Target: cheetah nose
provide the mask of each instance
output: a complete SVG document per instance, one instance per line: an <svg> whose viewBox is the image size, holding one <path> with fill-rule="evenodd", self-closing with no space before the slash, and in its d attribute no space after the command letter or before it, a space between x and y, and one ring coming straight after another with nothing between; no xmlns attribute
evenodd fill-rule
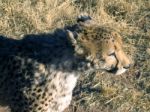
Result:
<svg viewBox="0 0 150 112"><path fill-rule="evenodd" d="M125 66L122 68L129 69L130 68L132 64L129 64Z"/></svg>

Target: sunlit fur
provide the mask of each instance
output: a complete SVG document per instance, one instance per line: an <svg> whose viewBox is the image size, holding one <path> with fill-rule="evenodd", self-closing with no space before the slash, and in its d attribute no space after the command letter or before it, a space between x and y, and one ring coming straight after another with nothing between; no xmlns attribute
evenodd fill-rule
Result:
<svg viewBox="0 0 150 112"><path fill-rule="evenodd" d="M15 40L3 37L0 37L0 46L1 44L0 53L0 105L9 108L11 112L63 112L69 105L72 99L73 90L80 75L84 74L85 75L88 73L90 76L90 72L94 70L101 70L110 71L116 68L119 70L126 66L129 66L130 62L128 58L122 49L122 43L120 35L107 27L95 26L91 25L89 28L83 25L87 23L82 21L82 25L78 22L76 28L61 30L56 30L53 34L33 35L29 35L25 36L22 40Z"/></svg>

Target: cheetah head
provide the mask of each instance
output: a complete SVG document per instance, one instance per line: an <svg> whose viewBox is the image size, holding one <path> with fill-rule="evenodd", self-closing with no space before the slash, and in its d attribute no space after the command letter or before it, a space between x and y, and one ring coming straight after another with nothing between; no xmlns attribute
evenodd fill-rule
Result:
<svg viewBox="0 0 150 112"><path fill-rule="evenodd" d="M123 50L122 45L123 44L120 34L115 31L107 27L93 25L93 21L92 23L91 20L82 21L78 20L79 30L73 32L68 30L67 29L68 38L74 47L75 55L80 58L84 58L92 63L92 64L96 70L101 69L106 71L111 72L118 75L123 73L130 67L131 63L131 61Z"/></svg>

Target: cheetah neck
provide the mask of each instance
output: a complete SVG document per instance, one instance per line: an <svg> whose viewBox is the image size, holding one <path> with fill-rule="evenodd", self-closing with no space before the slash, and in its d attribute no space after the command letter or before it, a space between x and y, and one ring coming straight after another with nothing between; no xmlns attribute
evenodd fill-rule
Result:
<svg viewBox="0 0 150 112"><path fill-rule="evenodd" d="M79 59L75 57L71 57L73 58L64 59L62 62L58 62L57 64L51 64L51 67L49 68L54 68L52 69L57 70L70 73L74 73L76 75L85 74L89 74L94 72L94 67L92 67L90 62L84 59Z"/></svg>

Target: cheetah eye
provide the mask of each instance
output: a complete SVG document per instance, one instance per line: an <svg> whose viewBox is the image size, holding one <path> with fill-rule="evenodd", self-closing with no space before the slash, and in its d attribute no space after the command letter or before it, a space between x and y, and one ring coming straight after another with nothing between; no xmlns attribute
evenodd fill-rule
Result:
<svg viewBox="0 0 150 112"><path fill-rule="evenodd" d="M105 62L105 58L101 58L100 60L101 62Z"/></svg>
<svg viewBox="0 0 150 112"><path fill-rule="evenodd" d="M111 52L110 54L109 52L109 56L113 56L111 55L115 56L115 52Z"/></svg>

